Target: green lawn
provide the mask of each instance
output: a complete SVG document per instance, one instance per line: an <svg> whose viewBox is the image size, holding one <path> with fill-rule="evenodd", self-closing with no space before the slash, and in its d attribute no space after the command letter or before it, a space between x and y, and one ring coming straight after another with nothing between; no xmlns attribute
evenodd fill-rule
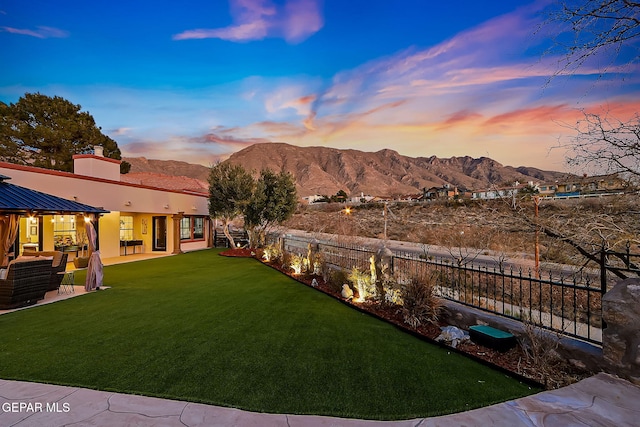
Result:
<svg viewBox="0 0 640 427"><path fill-rule="evenodd" d="M472 360L424 342L370 316L362 314L251 259L222 258L215 249L170 257L105 267L105 283L109 289L60 302L0 316L0 374L2 378L51 383L209 403L263 412L298 414L318 414L371 419L400 419L429 416L461 411L519 397L538 391ZM83 283L84 275L76 274L76 283Z"/></svg>

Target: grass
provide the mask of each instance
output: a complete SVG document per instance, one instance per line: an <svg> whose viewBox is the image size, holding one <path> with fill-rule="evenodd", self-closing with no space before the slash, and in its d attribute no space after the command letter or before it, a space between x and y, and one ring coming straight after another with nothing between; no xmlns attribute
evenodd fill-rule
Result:
<svg viewBox="0 0 640 427"><path fill-rule="evenodd" d="M452 413L528 395L536 391L497 371L396 330L393 326L351 309L321 293L300 284L254 260L220 257L214 249L179 256L105 267L105 284L113 288L60 302L0 316L0 374L2 378L60 384L215 404L262 412L298 414L316 414L373 419L403 419ZM75 283L83 283L84 276L79 272Z"/></svg>

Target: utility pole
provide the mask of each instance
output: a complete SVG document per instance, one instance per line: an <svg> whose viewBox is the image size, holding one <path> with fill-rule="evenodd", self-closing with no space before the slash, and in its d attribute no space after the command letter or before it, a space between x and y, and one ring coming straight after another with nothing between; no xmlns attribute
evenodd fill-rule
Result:
<svg viewBox="0 0 640 427"><path fill-rule="evenodd" d="M383 213L384 223L384 234L383 234L385 242L387 239L387 203L385 200L384 205Z"/></svg>
<svg viewBox="0 0 640 427"><path fill-rule="evenodd" d="M384 240L387 240L387 221L389 213L393 218L397 218L396 217L388 206L388 202L386 200L384 203L383 215L384 219Z"/></svg>

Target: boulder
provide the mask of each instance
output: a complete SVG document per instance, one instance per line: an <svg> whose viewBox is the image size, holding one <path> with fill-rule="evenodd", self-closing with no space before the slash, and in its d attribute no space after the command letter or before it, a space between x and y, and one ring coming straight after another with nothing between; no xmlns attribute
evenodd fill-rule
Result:
<svg viewBox="0 0 640 427"><path fill-rule="evenodd" d="M602 301L603 319L606 323L606 327L603 332L603 353L605 361L613 372L640 385L640 279L625 279L616 284L613 289L605 294Z"/></svg>

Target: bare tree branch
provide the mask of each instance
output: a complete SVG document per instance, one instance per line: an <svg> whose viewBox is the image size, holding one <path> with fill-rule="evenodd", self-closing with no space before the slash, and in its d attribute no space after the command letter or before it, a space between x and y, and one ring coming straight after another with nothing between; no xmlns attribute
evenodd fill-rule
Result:
<svg viewBox="0 0 640 427"><path fill-rule="evenodd" d="M559 3L560 7L549 12L545 24L567 26L571 29L572 34L568 37L565 32L560 32L553 40L553 44L547 53L564 55L555 74L572 74L584 65L586 61L599 55L607 56L608 64L603 67L601 72L607 72L608 68L613 65L625 47L632 51L630 59L624 61L629 65L640 61L640 47L635 41L640 35L640 2L628 0L566 0Z"/></svg>
<svg viewBox="0 0 640 427"><path fill-rule="evenodd" d="M596 114L583 111L583 117L574 125L562 124L566 127L575 130L576 134L569 141L561 142L559 146L570 150L571 154L567 159L567 163L572 166L589 167L607 173L623 172L637 177L640 176L640 116L637 112L632 118L625 122L612 117L607 114L601 116Z"/></svg>

